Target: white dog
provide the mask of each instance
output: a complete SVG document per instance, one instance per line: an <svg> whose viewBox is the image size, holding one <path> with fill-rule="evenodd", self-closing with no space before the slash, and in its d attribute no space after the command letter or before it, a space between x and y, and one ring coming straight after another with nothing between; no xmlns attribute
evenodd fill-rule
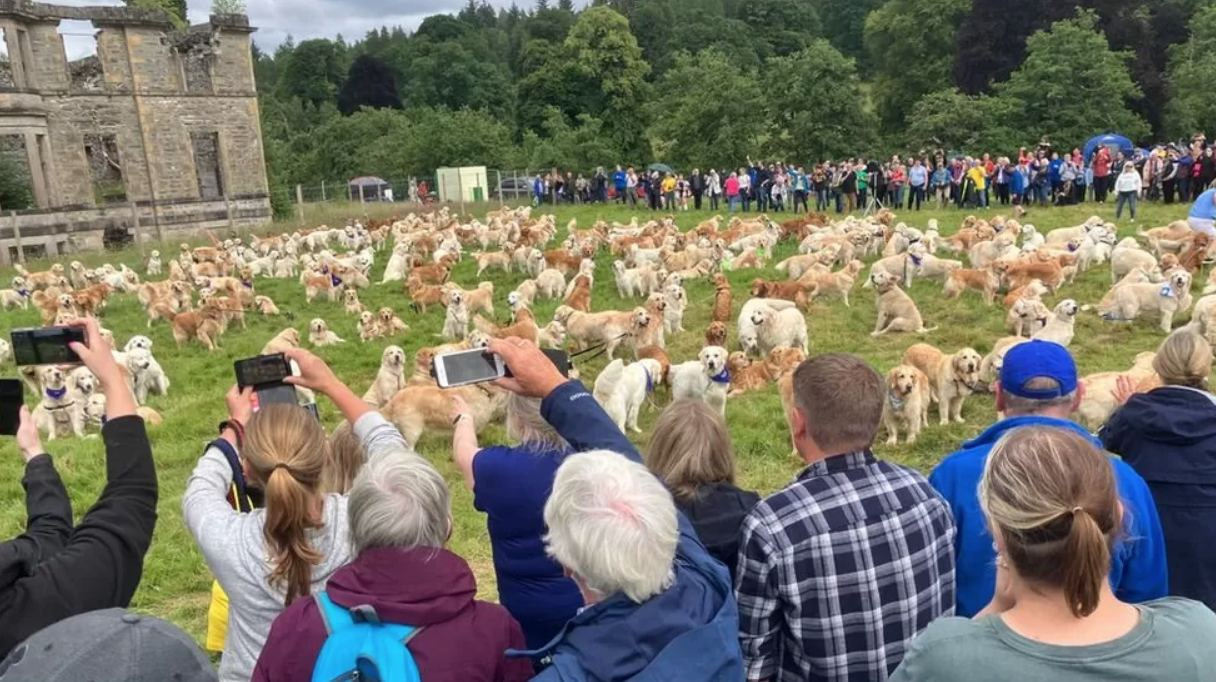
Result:
<svg viewBox="0 0 1216 682"><path fill-rule="evenodd" d="M400 390L405 387L405 379L404 370L406 355L401 347L394 345L390 345L384 349L379 370L375 379L363 396L363 400L378 407L383 406Z"/></svg>
<svg viewBox="0 0 1216 682"><path fill-rule="evenodd" d="M687 297L684 287L678 284L669 284L664 291L664 298L666 305L664 309L664 321L665 331L672 334L685 331L682 323L687 303Z"/></svg>
<svg viewBox="0 0 1216 682"><path fill-rule="evenodd" d="M724 348L717 346L707 346L699 352L698 360L672 365L669 371L669 380L673 400L686 399L702 400L724 416L726 400L730 379L727 369L728 352Z"/></svg>
<svg viewBox="0 0 1216 682"><path fill-rule="evenodd" d="M322 347L346 342L336 334L330 330L326 321L320 318L314 318L309 325L309 341L316 347Z"/></svg>
<svg viewBox="0 0 1216 682"><path fill-rule="evenodd" d="M168 377L164 374L163 370L150 351L141 347L134 347L126 352L126 366L130 372L133 383L133 390L138 403L142 405L147 402L149 392L158 395L166 395L170 384Z"/></svg>
<svg viewBox="0 0 1216 682"><path fill-rule="evenodd" d="M79 437L84 435L83 409L75 409L75 403L67 381L67 374L59 367L50 366L41 368L39 374L41 386L41 398L32 415L37 429L46 434L48 440L73 435Z"/></svg>
<svg viewBox="0 0 1216 682"><path fill-rule="evenodd" d="M150 277L157 276L161 276L162 272L162 262L159 250L152 250L149 256L146 266L146 275Z"/></svg>
<svg viewBox="0 0 1216 682"><path fill-rule="evenodd" d="M11 360L13 356L11 344L8 340L0 338L0 365Z"/></svg>
<svg viewBox="0 0 1216 682"><path fill-rule="evenodd" d="M626 366L622 359L613 360L599 375L595 381L593 395L623 433L627 428L637 433L642 432L637 423L639 411L647 396L661 380L661 364L655 359L645 358Z"/></svg>
<svg viewBox="0 0 1216 682"><path fill-rule="evenodd" d="M1043 328L1033 334L1031 338L1055 342L1065 347L1069 346L1074 336L1075 320L1079 307L1076 301L1072 299L1066 299L1055 306L1053 313Z"/></svg>
<svg viewBox="0 0 1216 682"><path fill-rule="evenodd" d="M778 311L768 310L761 308L752 312L751 320L755 330L760 353L765 356L775 347L786 346L808 351L808 334L805 318L796 307Z"/></svg>
<svg viewBox="0 0 1216 682"><path fill-rule="evenodd" d="M764 309L776 311L791 309L797 307L794 302L781 299L753 298L744 303L738 318L738 336L742 349L754 356L759 354L758 336L752 318L752 313L757 310Z"/></svg>
<svg viewBox="0 0 1216 682"><path fill-rule="evenodd" d="M444 323L441 334L445 340L459 341L464 340L468 333L469 322L470 318L468 308L465 302L465 297L463 293L452 289L448 294L448 299Z"/></svg>

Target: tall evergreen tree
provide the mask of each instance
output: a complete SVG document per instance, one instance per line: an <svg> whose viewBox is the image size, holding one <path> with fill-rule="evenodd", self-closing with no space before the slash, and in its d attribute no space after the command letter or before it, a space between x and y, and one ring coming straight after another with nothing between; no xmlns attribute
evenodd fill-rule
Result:
<svg viewBox="0 0 1216 682"><path fill-rule="evenodd" d="M396 76L391 68L376 58L365 54L355 59L350 68L347 77L338 94L337 105L340 112L348 116L364 107L401 109L402 104L397 88Z"/></svg>

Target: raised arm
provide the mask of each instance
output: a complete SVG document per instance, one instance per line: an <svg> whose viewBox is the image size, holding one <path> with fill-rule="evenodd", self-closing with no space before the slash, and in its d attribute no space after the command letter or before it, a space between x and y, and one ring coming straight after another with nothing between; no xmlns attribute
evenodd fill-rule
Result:
<svg viewBox="0 0 1216 682"><path fill-rule="evenodd" d="M13 539L0 544L0 584L9 584L12 580L25 575L28 570L60 550L71 534L73 527L71 502L49 454L45 454L35 426L27 408L20 409L20 424L16 439L18 447L26 463L22 484L26 494L27 519L25 532Z"/></svg>

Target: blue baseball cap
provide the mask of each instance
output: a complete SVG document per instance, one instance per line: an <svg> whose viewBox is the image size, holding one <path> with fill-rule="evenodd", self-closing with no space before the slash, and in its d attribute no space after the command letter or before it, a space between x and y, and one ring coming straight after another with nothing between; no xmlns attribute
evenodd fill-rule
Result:
<svg viewBox="0 0 1216 682"><path fill-rule="evenodd" d="M1000 388L1004 393L1032 400L1051 400L1071 393L1077 389L1077 372L1075 362L1067 349L1057 343L1041 340L1031 340L1019 344L1009 349L1004 358L1000 376ZM1057 387L1046 389L1032 389L1027 386L1032 380L1041 378L1052 379L1057 383Z"/></svg>

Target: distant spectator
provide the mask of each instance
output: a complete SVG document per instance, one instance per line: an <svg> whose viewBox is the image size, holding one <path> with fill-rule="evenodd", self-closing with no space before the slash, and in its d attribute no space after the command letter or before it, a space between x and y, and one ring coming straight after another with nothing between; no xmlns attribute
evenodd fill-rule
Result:
<svg viewBox="0 0 1216 682"><path fill-rule="evenodd" d="M540 401L513 395L507 402L505 423L508 437L518 442L516 446L479 446L474 420L467 405L460 397L452 395L454 426L452 456L473 496L473 507L485 513L500 601L521 625L529 648L539 648L553 639L582 605L582 598L575 583L564 575L561 567L545 553L543 538L545 531L542 509L558 467L570 451L570 447L540 415Z"/></svg>
<svg viewBox="0 0 1216 682"><path fill-rule="evenodd" d="M1174 330L1159 347L1152 366L1165 385L1146 393L1132 394L1134 387L1124 378L1119 396L1125 401L1098 434L1107 450L1121 456L1148 483L1161 521L1169 570L1169 594L1200 600L1216 610L1216 530L1211 521L1216 505L1216 397L1209 391L1208 378L1212 371L1213 353L1208 341L1187 327Z"/></svg>
<svg viewBox="0 0 1216 682"><path fill-rule="evenodd" d="M568 624L558 639L541 650L519 653L539 658L551 656L551 665L534 679L544 682L581 680L740 680L743 674L736 635L738 616L726 569L709 555L686 517L677 510L667 489L645 468L635 448L580 383L566 380L537 347L521 339L491 340L490 350L502 357L514 376L502 385L523 396L542 398L541 415L576 451L561 463L544 508L547 553L559 562L578 585L587 605Z"/></svg>
<svg viewBox="0 0 1216 682"><path fill-rule="evenodd" d="M617 202L622 204L626 202L626 197L628 186L628 174L624 171L620 165L617 165L612 175L612 182L616 197Z"/></svg>
<svg viewBox="0 0 1216 682"><path fill-rule="evenodd" d="M1122 211L1125 204L1129 207L1131 223L1135 222L1136 211L1138 198L1142 188L1142 178L1132 162L1126 162L1114 185L1117 196L1116 219L1121 219Z"/></svg>
<svg viewBox="0 0 1216 682"><path fill-rule="evenodd" d="M976 487L994 444L1006 433L1027 426L1049 426L1076 431L1100 447L1100 443L1069 417L1080 404L1083 389L1078 383L1075 365L1066 348L1051 342L1033 340L1013 346L1005 356L996 393L996 409L1006 417L963 445L962 449L944 458L930 474L930 481L949 503L959 530L956 539L956 554L958 598L956 614L969 617L979 613L992 599L996 582L995 557L990 530L981 512ZM1110 557L1110 579L1116 595L1124 601L1141 602L1165 596L1168 590L1165 550L1160 521L1147 484L1125 461L1110 459L1126 510L1125 518L1126 534Z"/></svg>
<svg viewBox="0 0 1216 682"><path fill-rule="evenodd" d="M737 176L739 191L739 198L741 199L743 212L748 212L750 208L752 180L750 173L747 169L741 168L738 172Z"/></svg>
<svg viewBox="0 0 1216 682"><path fill-rule="evenodd" d="M912 209L914 204L917 211L921 210L922 203L925 201L929 178L928 171L923 164L921 158L913 160L913 164L908 171L908 180L909 192L907 205L908 209Z"/></svg>
<svg viewBox="0 0 1216 682"><path fill-rule="evenodd" d="M1099 145L1092 161L1092 169L1094 181L1094 198L1099 203L1105 203L1107 193L1109 189L1109 177L1111 173L1112 158L1110 150L1105 146Z"/></svg>
<svg viewBox="0 0 1216 682"><path fill-rule="evenodd" d="M671 491L677 506L691 521L696 532L711 554L728 568L733 578L738 555L740 525L744 517L760 499L756 493L743 490L735 486L735 461L727 428L720 415L700 400L679 400L670 404L660 416L655 426L646 455L646 464Z"/></svg>
<svg viewBox="0 0 1216 682"><path fill-rule="evenodd" d="M724 190L730 213L734 213L739 209L741 193L741 183L739 175L736 172L732 172L725 181L724 186Z"/></svg>
<svg viewBox="0 0 1216 682"><path fill-rule="evenodd" d="M1149 680L1196 682L1210 680L1216 665L1216 615L1198 602L1173 597L1132 606L1112 593L1109 572L1126 516L1117 480L1106 456L1078 429L1044 426L1029 426L1006 432L994 446L983 467L977 495L982 516L976 524L994 530L996 589L991 601L975 620L943 617L915 639L891 682L961 682L981 679L987 682Z"/></svg>
<svg viewBox="0 0 1216 682"><path fill-rule="evenodd" d="M719 210L720 198L723 192L722 181L720 176L716 169L711 169L708 174L706 180L706 191L710 200L710 210L715 212Z"/></svg>
<svg viewBox="0 0 1216 682"><path fill-rule="evenodd" d="M16 445L26 463L21 485L26 489L26 532L0 546L0 656L8 655L15 645L45 627L87 611L127 606L141 581L144 557L151 543L157 517L158 486L155 467L143 420L136 415L136 401L95 320L88 318L83 322L88 346L73 342L71 347L97 379L106 398L106 418L102 430L105 453L105 486L97 501L73 529L71 503L49 455L45 453L29 411L22 407Z"/></svg>
<svg viewBox="0 0 1216 682"><path fill-rule="evenodd" d="M86 612L55 623L39 631L20 644L0 665L0 678L7 682L78 682L84 680L139 682L170 680L174 682L214 682L217 678L211 662L189 635L170 622L118 608L111 608Z"/></svg>
<svg viewBox="0 0 1216 682"><path fill-rule="evenodd" d="M500 605L474 600L478 589L471 569L464 559L445 549L452 527L449 491L443 478L427 460L413 453L397 452L370 460L353 483L347 507L350 538L355 556L349 564L338 569L314 598L297 600L274 620L251 679L257 682L312 680L319 655L333 624L351 609L370 607L381 622L417 628L405 645L423 680L454 678L510 682L530 679L534 673L529 661L504 658L504 650L525 644L520 627Z"/></svg>
<svg viewBox="0 0 1216 682"><path fill-rule="evenodd" d="M793 375L793 400L786 413L795 447L807 466L788 487L761 501L743 521L736 583L746 680L882 680L900 663L908 641L938 617L950 614L954 599L954 526L949 507L918 472L877 458L870 449L881 420L885 391L883 379L867 364L853 355L828 353L806 360Z"/></svg>
<svg viewBox="0 0 1216 682"><path fill-rule="evenodd" d="M633 168L629 167L626 176L626 189L625 194L630 208L636 208L638 193L639 177Z"/></svg>
<svg viewBox="0 0 1216 682"><path fill-rule="evenodd" d="M676 201L677 179L673 173L665 173L661 182L661 188L663 204L663 210L670 212L676 211Z"/></svg>
<svg viewBox="0 0 1216 682"><path fill-rule="evenodd" d="M693 208L698 211L702 209L702 198L706 190L706 180L698 168L694 168L688 179L689 189L693 199Z"/></svg>

